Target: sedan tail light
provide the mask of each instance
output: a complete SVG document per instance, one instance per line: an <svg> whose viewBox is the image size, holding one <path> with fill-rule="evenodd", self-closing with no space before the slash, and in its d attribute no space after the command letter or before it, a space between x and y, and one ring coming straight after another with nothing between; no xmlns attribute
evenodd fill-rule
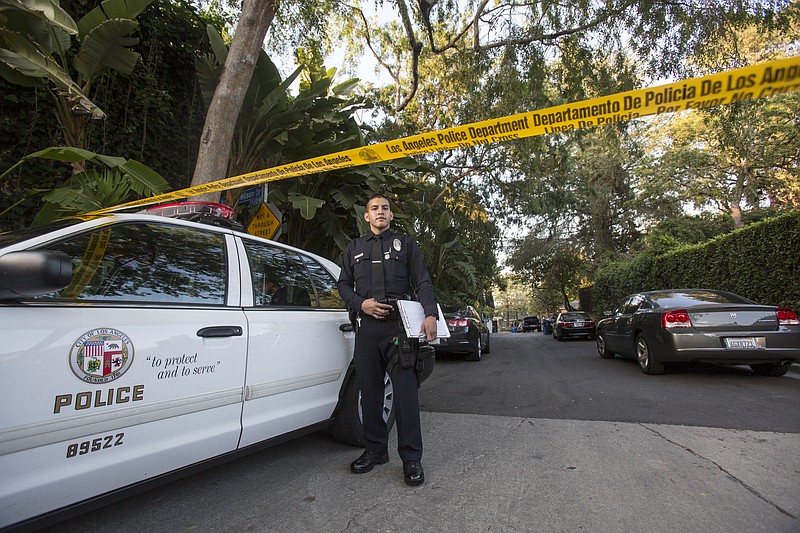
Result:
<svg viewBox="0 0 800 533"><path fill-rule="evenodd" d="M468 320L464 319L448 319L447 322L448 326L453 327L467 327L469 324Z"/></svg>
<svg viewBox="0 0 800 533"><path fill-rule="evenodd" d="M800 325L800 321L796 313L790 309L778 307L776 309L776 313L779 325Z"/></svg>
<svg viewBox="0 0 800 533"><path fill-rule="evenodd" d="M676 310L667 312L662 315L662 326L665 328L689 328L693 326L690 318L686 310Z"/></svg>

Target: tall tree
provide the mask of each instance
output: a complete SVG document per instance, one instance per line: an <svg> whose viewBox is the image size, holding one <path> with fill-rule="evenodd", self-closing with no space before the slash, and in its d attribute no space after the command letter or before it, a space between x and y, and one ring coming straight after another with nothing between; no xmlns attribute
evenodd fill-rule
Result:
<svg viewBox="0 0 800 533"><path fill-rule="evenodd" d="M642 178L649 180L648 189L652 196L671 197L700 209L714 209L729 214L735 228L743 227L743 212L767 204L775 207L800 208L800 123L797 117L800 110L800 94L791 93L765 99L747 100L724 106L690 111L658 119L649 130L647 158L641 162ZM704 52L693 59L692 66L703 73L784 57L796 46L797 33L800 29L800 6L783 13L792 20L786 31L765 31L763 27L747 26L730 31L726 38L709 42Z"/></svg>
<svg viewBox="0 0 800 533"><path fill-rule="evenodd" d="M397 17L382 26L370 21L360 9L355 9L356 15L344 18L343 29L359 55L366 47L393 80L395 96L394 106L397 111L404 110L415 97L425 76L422 67L428 55L449 55L469 51L484 57L499 57L509 49L539 49L543 56L558 56L561 45L568 39L580 37L593 44L596 50L631 50L647 61L654 77L682 74L683 57L698 50L707 37L729 22L752 20L780 23L775 14L790 4L789 0L770 1L760 0L690 0L683 2L668 0L612 0L565 2L550 0L535 0L530 2L473 0L462 2L434 0L392 0L382 4L384 10L393 9ZM390 40L385 38L387 33L396 34L398 29L403 33ZM630 38L619 39L623 33Z"/></svg>
<svg viewBox="0 0 800 533"><path fill-rule="evenodd" d="M244 99L267 32L271 25L278 7L278 0L243 0L242 10L225 64L209 107L202 133L194 172L191 185L198 185L225 178L228 161L236 123ZM213 199L215 195L209 194L200 198Z"/></svg>
<svg viewBox="0 0 800 533"><path fill-rule="evenodd" d="M198 185L225 178L236 123L261 49L273 22L280 23L281 32L273 32L271 39L285 46L290 45L294 48L307 44L313 49L323 49L327 41L326 34L327 15L340 5L334 0L297 0L281 4L278 0L243 0L241 10L222 74L210 104L202 134L194 173L191 184ZM212 199L214 195L205 195L201 198Z"/></svg>

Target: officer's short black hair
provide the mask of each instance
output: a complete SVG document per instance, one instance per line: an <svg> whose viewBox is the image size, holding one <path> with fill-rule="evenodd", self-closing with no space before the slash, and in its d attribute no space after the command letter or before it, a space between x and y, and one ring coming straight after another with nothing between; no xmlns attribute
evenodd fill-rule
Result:
<svg viewBox="0 0 800 533"><path fill-rule="evenodd" d="M375 199L380 198L384 199L388 201L392 200L385 194L381 192L377 192L373 194L365 201L365 206L368 206L371 200Z"/></svg>

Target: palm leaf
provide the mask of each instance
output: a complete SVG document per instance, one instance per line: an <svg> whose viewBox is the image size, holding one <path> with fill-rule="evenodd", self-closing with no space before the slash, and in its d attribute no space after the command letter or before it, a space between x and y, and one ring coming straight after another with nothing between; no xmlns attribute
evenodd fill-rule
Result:
<svg viewBox="0 0 800 533"><path fill-rule="evenodd" d="M301 72L302 72L303 66L297 68L294 72L270 92L261 102L257 109L256 120L259 121L270 115L272 110L276 104L284 98L287 90Z"/></svg>
<svg viewBox="0 0 800 533"><path fill-rule="evenodd" d="M228 47L215 27L209 24L206 29L206 30L213 53L216 60L219 65L224 65L226 61L228 53Z"/></svg>
<svg viewBox="0 0 800 533"><path fill-rule="evenodd" d="M202 56L196 60L195 65L198 76L198 83L200 87L201 94L204 104L209 105L213 97L221 73L222 67L218 65L211 54L207 54Z"/></svg>
<svg viewBox="0 0 800 533"><path fill-rule="evenodd" d="M296 193L289 193L289 199L293 207L299 210L302 217L307 220L313 219L316 213L317 209L321 208L326 202L323 200Z"/></svg>
<svg viewBox="0 0 800 533"><path fill-rule="evenodd" d="M49 57L43 54L30 40L18 33L0 27L0 35L6 46L0 49L0 59L16 70L27 76L41 78L46 77L50 79L57 85L63 89L74 88L74 91L80 92L77 86L63 69Z"/></svg>
<svg viewBox="0 0 800 533"><path fill-rule="evenodd" d="M70 15L60 7L57 1L51 0L32 0L14 1L4 0L0 2L0 6L4 5L11 7L4 10L7 20L7 27L15 27L15 18L22 16L28 25L32 22L27 17L32 15L40 20L45 21L47 25L58 29L70 35L77 35L78 31L77 25Z"/></svg>
<svg viewBox="0 0 800 533"><path fill-rule="evenodd" d="M13 84L25 87L41 87L43 84L42 78L28 76L13 68L0 59L0 74L4 79Z"/></svg>
<svg viewBox="0 0 800 533"><path fill-rule="evenodd" d="M91 79L108 69L113 69L127 75L131 74L140 56L139 54L127 48L138 43L138 38L127 36L138 27L138 21L127 19L115 19L102 22L88 33L83 41L81 48L74 61L75 68L87 79Z"/></svg>
<svg viewBox="0 0 800 533"><path fill-rule="evenodd" d="M0 28L0 34L8 48L0 48L0 61L18 72L23 76L31 78L46 78L73 99L79 101L81 106L92 114L96 118L102 118L105 114L85 96L78 85L73 81L68 73L50 57L45 55L35 47L32 42L18 34Z"/></svg>
<svg viewBox="0 0 800 533"><path fill-rule="evenodd" d="M342 83L338 84L331 89L332 93L337 96L349 94L360 82L360 79L356 78L351 78Z"/></svg>
<svg viewBox="0 0 800 533"><path fill-rule="evenodd" d="M102 164L106 167L110 169L116 169L121 167L125 164L127 160L125 158L117 156L110 156L102 154L95 154L91 161L97 162Z"/></svg>
<svg viewBox="0 0 800 533"><path fill-rule="evenodd" d="M91 31L106 21L113 19L133 19L141 13L153 0L104 0L102 4L88 13L78 21L79 36L78 38L81 43Z"/></svg>
<svg viewBox="0 0 800 533"><path fill-rule="evenodd" d="M56 160L71 163L81 162L93 159L97 154L88 150L71 147L49 147L45 149L28 155L23 158L25 160L36 158L40 158Z"/></svg>
<svg viewBox="0 0 800 533"><path fill-rule="evenodd" d="M130 180L130 188L135 192L141 196L146 196L158 194L165 192L171 188L169 184L161 175L150 168L135 160L128 160L119 167Z"/></svg>

